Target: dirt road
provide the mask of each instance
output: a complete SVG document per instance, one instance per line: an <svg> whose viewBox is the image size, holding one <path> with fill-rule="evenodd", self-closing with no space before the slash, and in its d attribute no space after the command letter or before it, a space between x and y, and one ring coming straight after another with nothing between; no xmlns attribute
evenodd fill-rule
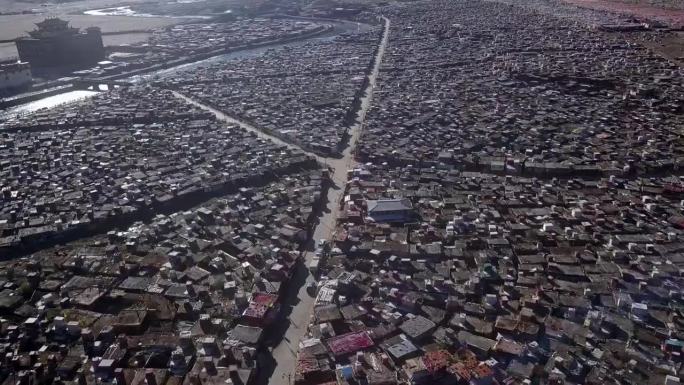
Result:
<svg viewBox="0 0 684 385"><path fill-rule="evenodd" d="M286 320L279 325L275 325L276 331L271 331L270 334L277 334L279 343L272 349L271 356L262 360L262 366L257 383L283 385L294 382L294 374L299 341L305 336L308 323L313 310L314 299L306 290L307 285L315 280L307 270L304 264L300 264L290 283L290 292L283 304ZM354 153L358 139L363 128L367 112L370 107L380 67L388 42L390 20L383 17L385 25L373 66L368 76L369 81L360 105L355 123L350 127L350 139L340 158L328 158L304 151L313 156L323 165L328 165L332 169L331 178L334 185L328 190L326 206L313 233L312 243L303 256L306 264L313 258L313 241L331 238L340 212L339 205L347 180L347 171L355 165ZM259 137L266 138L290 148L299 148L298 146L262 132L258 128L227 115L220 111L194 100L188 96L175 92L177 96L195 105L213 113L219 120L238 125L244 129L256 133Z"/></svg>

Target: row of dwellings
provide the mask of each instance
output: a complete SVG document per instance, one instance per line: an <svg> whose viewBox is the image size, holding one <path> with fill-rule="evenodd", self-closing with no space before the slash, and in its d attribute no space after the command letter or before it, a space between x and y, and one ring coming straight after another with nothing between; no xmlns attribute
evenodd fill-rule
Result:
<svg viewBox="0 0 684 385"><path fill-rule="evenodd" d="M296 144L307 150L326 156L337 156L345 147L349 138L349 127L353 124L368 82L367 75L370 71L380 41L382 29L379 25L363 24L364 28L340 35L332 39L308 41L304 44L282 47L251 58L238 58L223 62L218 62L183 72L181 76L165 79L164 83L167 87L176 89L272 135Z"/></svg>
<svg viewBox="0 0 684 385"><path fill-rule="evenodd" d="M282 299L300 258L300 248L307 239L319 208L324 179L320 171L296 173L262 186L224 195L187 210L155 216L149 223L136 223L130 227L45 250L28 257L0 263L0 382L6 385L46 384L189 385L214 384L253 384L260 370L257 351L264 349L269 338L268 327L279 320Z"/></svg>
<svg viewBox="0 0 684 385"><path fill-rule="evenodd" d="M352 170L332 246L318 267L319 280L312 319L306 336L300 343L297 383L306 384L336 383L406 384L465 384L494 383L523 384L527 382L600 384L611 378L630 378L633 384L651 378L657 383L676 383L681 364L683 314L678 309L684 298L680 295L682 258L682 196L681 182L672 178L635 179L607 178L590 181L581 179L545 180L443 169L396 168L369 164Z"/></svg>
<svg viewBox="0 0 684 385"><path fill-rule="evenodd" d="M84 102L46 111L30 120L26 118L6 123L12 129L0 135L0 177L0 256L16 255L50 242L65 241L150 217L159 212L170 212L192 206L204 200L241 187L258 186L280 175L306 168L317 168L316 162L302 152L289 149L235 126L216 121L214 116L180 100L167 90L137 88L111 91Z"/></svg>

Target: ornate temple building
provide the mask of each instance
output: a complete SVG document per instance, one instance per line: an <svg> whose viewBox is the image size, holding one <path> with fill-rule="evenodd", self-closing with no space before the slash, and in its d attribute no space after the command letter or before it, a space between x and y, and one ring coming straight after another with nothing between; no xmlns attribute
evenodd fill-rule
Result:
<svg viewBox="0 0 684 385"><path fill-rule="evenodd" d="M16 40L16 45L21 61L29 62L33 71L70 70L92 66L105 57L105 53L99 27L90 27L81 33L78 28L70 27L69 22L58 18L48 18L36 24L37 28L29 33L29 37L23 37Z"/></svg>

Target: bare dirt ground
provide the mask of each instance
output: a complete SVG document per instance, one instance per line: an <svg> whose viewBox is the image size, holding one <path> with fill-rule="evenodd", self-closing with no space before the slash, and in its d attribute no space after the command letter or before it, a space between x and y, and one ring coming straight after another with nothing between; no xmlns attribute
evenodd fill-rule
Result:
<svg viewBox="0 0 684 385"><path fill-rule="evenodd" d="M684 9L684 2L677 0L612 0L614 1L629 4L637 4L654 6L656 7L670 9Z"/></svg>
<svg viewBox="0 0 684 385"><path fill-rule="evenodd" d="M103 36L103 42L106 47L109 46L129 44L146 41L151 34L149 33L124 33L126 34L108 35ZM9 43L0 43L0 60L17 57L18 55L15 44L13 42ZM6 28L0 25L0 31Z"/></svg>
<svg viewBox="0 0 684 385"><path fill-rule="evenodd" d="M35 23L41 21L47 17L59 17L69 21L73 27L84 28L97 25L104 33L117 32L132 32L119 35L104 35L103 39L105 46L127 44L144 41L148 38L149 34L139 32L163 27L196 19L191 17L178 17L178 16L195 15L213 11L220 2L222 9L229 9L244 2L246 0L196 0L192 2L168 0L82 0L60 3L55 3L51 0L33 0L29 1L7 0L0 0L0 41L13 39L23 36L35 28ZM142 9L149 13L166 15L158 17L120 16L100 15L84 15L83 11L115 7L128 6ZM0 60L18 56L13 43L0 43ZM174 13L176 17L165 17Z"/></svg>
<svg viewBox="0 0 684 385"><path fill-rule="evenodd" d="M684 9L679 8L676 2L672 2L672 8L666 8L663 6L649 3L645 1L635 2L624 2L604 0L563 0L567 3L575 5L580 7L629 15L637 17L660 21L674 27L680 27L684 26Z"/></svg>
<svg viewBox="0 0 684 385"><path fill-rule="evenodd" d="M125 34L110 35L103 36L103 42L105 46L121 45L125 44L129 44L146 41L151 35L151 33L129 33Z"/></svg>
<svg viewBox="0 0 684 385"><path fill-rule="evenodd" d="M38 0L31 2L25 2L13 0L0 0L0 40L9 40L26 35L27 31L31 31L35 28L34 24L48 17L56 16L69 21L72 26L82 28L97 26L101 28L103 32L117 32L136 31L136 33L106 36L103 37L105 45L111 45L128 44L145 40L149 35L137 31L159 28L189 20L182 18L155 17L109 16L84 15L83 11L123 5L120 0L82 0L59 4L50 3L49 0ZM17 53L14 43L0 43L0 59L16 57ZM139 4L151 0L128 0L125 4ZM7 14L13 12L33 12L26 14Z"/></svg>
<svg viewBox="0 0 684 385"><path fill-rule="evenodd" d="M681 65L684 65L684 32L678 31L658 34L636 34L624 36L628 39L638 43Z"/></svg>
<svg viewBox="0 0 684 385"><path fill-rule="evenodd" d="M71 22L72 26L82 28L93 26L98 26L105 32L139 31L162 27L189 20L184 18L155 17L112 16L84 15L83 11L127 5L138 6L149 3L157 3L159 0L127 0L123 2L119 0L80 0L58 4L47 0L24 1L10 0L0 0L0 40L7 40L26 35L27 31L34 30L34 23L49 17L57 16ZM5 47L0 47L0 52L6 51ZM131 39L136 39L140 36L132 36ZM20 12L29 12L24 15Z"/></svg>
<svg viewBox="0 0 684 385"><path fill-rule="evenodd" d="M178 23L180 19L143 17L115 16L68 15L56 15L52 14L40 15L32 15L0 15L0 40L6 40L26 35L26 31L32 31L35 27L34 23L41 21L47 16L58 16L69 21L72 26L82 28L93 26L99 26L103 32L136 31L147 29L157 28Z"/></svg>
<svg viewBox="0 0 684 385"><path fill-rule="evenodd" d="M0 12L4 13L13 12L32 11L41 13L44 12L52 12L62 14L72 13L84 10L102 8L148 2L151 0L126 0L125 3L120 0L80 0L58 4L50 0L21 1L17 0L0 0Z"/></svg>
<svg viewBox="0 0 684 385"><path fill-rule="evenodd" d="M16 48L14 43L0 43L0 60L8 58L17 57L18 55Z"/></svg>

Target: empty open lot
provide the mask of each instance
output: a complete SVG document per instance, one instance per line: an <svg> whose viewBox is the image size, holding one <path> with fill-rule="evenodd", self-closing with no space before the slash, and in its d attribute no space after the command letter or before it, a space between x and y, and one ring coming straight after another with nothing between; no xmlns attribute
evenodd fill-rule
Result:
<svg viewBox="0 0 684 385"><path fill-rule="evenodd" d="M145 29L157 28L177 23L179 19L166 18L114 16L69 15L58 15L64 19L70 21L71 25L75 27L84 28L92 26L97 26L101 28L103 32L138 31ZM40 14L31 14L29 15L4 15L0 16L0 40L7 40L26 35L26 31L34 30L35 23L44 20L48 15Z"/></svg>
<svg viewBox="0 0 684 385"><path fill-rule="evenodd" d="M649 4L644 2L630 3L614 1L600 0L564 0L565 2L585 8L591 9L625 14L648 19L657 20L668 24L674 27L680 27L684 26L684 9L671 9L665 8L660 5Z"/></svg>

